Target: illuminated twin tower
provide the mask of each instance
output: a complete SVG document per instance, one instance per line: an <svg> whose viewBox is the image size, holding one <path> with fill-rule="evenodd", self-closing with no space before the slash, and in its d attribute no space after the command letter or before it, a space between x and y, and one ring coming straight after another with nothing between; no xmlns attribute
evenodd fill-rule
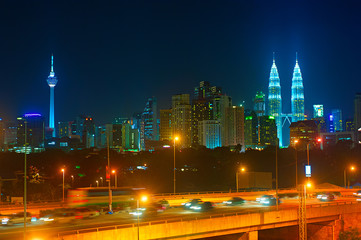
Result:
<svg viewBox="0 0 361 240"><path fill-rule="evenodd" d="M286 114L282 113L282 104L281 89L280 80L277 68L275 63L275 59L273 55L273 63L271 69L268 88L269 92L268 99L268 108L269 114L275 117L276 124L277 128L277 137L279 138L279 142L280 146L284 146L282 139L282 128L286 120L287 119L291 118L292 122L295 122L304 120L304 94L303 81L299 65L298 66L297 52L296 55L296 62L293 73L292 83L291 92L292 90L291 102L292 114Z"/></svg>
<svg viewBox="0 0 361 240"><path fill-rule="evenodd" d="M49 75L47 79L47 82L50 88L50 104L49 123L49 128L52 129L52 137L55 137L56 133L55 128L54 109L54 89L58 81L56 77L55 78L55 73L53 67L53 54L51 57L51 70Z"/></svg>

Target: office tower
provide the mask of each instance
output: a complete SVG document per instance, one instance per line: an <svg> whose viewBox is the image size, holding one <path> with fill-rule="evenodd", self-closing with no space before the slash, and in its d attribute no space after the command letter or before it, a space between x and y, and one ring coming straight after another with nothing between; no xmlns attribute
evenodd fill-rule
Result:
<svg viewBox="0 0 361 240"><path fill-rule="evenodd" d="M147 101L146 105L142 114L142 121L144 125L144 134L143 132L145 141L150 140L159 140L159 136L157 124L157 116L158 118L157 111L158 113L157 106L157 101L155 97L149 97Z"/></svg>
<svg viewBox="0 0 361 240"><path fill-rule="evenodd" d="M335 132L334 121L334 115L333 117L332 113L328 115L327 123L328 127L328 131L332 133Z"/></svg>
<svg viewBox="0 0 361 240"><path fill-rule="evenodd" d="M44 148L45 128L45 124L44 119L41 114L35 113L30 113L17 118L18 125L17 128L17 145L20 147L24 147L25 141L25 121L26 123L26 133L27 138L26 142L29 147L33 150L39 149L40 148Z"/></svg>
<svg viewBox="0 0 361 240"><path fill-rule="evenodd" d="M211 89L210 83L207 81L201 81L199 86L194 88L194 98L197 99L207 99L211 97L212 90Z"/></svg>
<svg viewBox="0 0 361 240"><path fill-rule="evenodd" d="M292 93L291 97L292 117L292 122L303 121L304 119L304 94L303 81L299 65L298 64L297 53L296 56L296 63L294 69L292 81Z"/></svg>
<svg viewBox="0 0 361 240"><path fill-rule="evenodd" d="M345 131L348 132L355 132L354 122L353 119L346 119L345 124Z"/></svg>
<svg viewBox="0 0 361 240"><path fill-rule="evenodd" d="M191 133L191 138L192 144L198 145L200 142L199 143L198 128L198 122L205 120L212 120L212 106L208 99L202 98L198 98L200 99L194 99L192 103L192 107L191 114L192 118Z"/></svg>
<svg viewBox="0 0 361 240"><path fill-rule="evenodd" d="M275 117L276 124L277 128L277 138L278 136L280 146L282 146L282 104L281 91L280 80L277 68L275 62L275 58L273 58L273 63L271 69L269 81L269 85L268 90L269 90L268 101L268 107L269 115Z"/></svg>
<svg viewBox="0 0 361 240"><path fill-rule="evenodd" d="M179 143L178 141L179 146L184 147L190 147L191 145L191 111L190 98L189 94L180 94L172 96L172 127L173 137L178 135L179 139Z"/></svg>
<svg viewBox="0 0 361 240"><path fill-rule="evenodd" d="M232 107L232 98L229 96L222 94L218 94L220 95L214 95L211 102L210 109L211 115L213 116L209 119L216 120L220 123L221 131L221 142L222 146L228 146L230 145L229 141L229 137L227 123L227 115L226 113L227 109Z"/></svg>
<svg viewBox="0 0 361 240"><path fill-rule="evenodd" d="M296 147L300 150L302 150L306 149L307 144L310 143L310 146L313 147L318 145L317 139L319 135L316 123L312 120L303 120L305 121L292 122L290 126L290 142L293 143L297 140L299 141L298 147Z"/></svg>
<svg viewBox="0 0 361 240"><path fill-rule="evenodd" d="M208 148L213 149L217 147L221 147L220 128L220 123L216 120L202 120L204 121L199 121L198 125L199 131L198 129L199 135L199 144L207 147Z"/></svg>
<svg viewBox="0 0 361 240"><path fill-rule="evenodd" d="M318 133L323 133L327 132L327 125L326 121L324 117L317 117L319 118L314 118L311 120L315 121L316 125L317 125Z"/></svg>
<svg viewBox="0 0 361 240"><path fill-rule="evenodd" d="M106 125L101 125L103 126L97 126L96 129L96 134L95 132L96 138L96 147L99 148L106 148L107 146L107 132Z"/></svg>
<svg viewBox="0 0 361 240"><path fill-rule="evenodd" d="M277 129L275 121L275 118L272 116L262 116L260 117L259 118L259 127L260 145L264 146L275 145L277 144Z"/></svg>
<svg viewBox="0 0 361 240"><path fill-rule="evenodd" d="M324 117L324 109L323 105L313 105L313 118L317 118Z"/></svg>
<svg viewBox="0 0 361 240"><path fill-rule="evenodd" d="M245 113L245 124L244 131L245 147L248 148L255 148L258 143L258 133L257 135L258 127L258 118L256 113L254 112L256 111L246 110Z"/></svg>
<svg viewBox="0 0 361 240"><path fill-rule="evenodd" d="M51 57L51 70L49 75L47 79L47 82L50 88L50 104L49 123L49 128L52 129L52 137L55 137L55 126L54 101L54 89L58 81L56 77L55 78L55 73L53 67L53 54Z"/></svg>
<svg viewBox="0 0 361 240"><path fill-rule="evenodd" d="M333 120L334 132L342 132L343 130L343 126L342 113L341 109L333 109L332 108L331 113L333 117Z"/></svg>
<svg viewBox="0 0 361 240"><path fill-rule="evenodd" d="M70 134L71 128L71 122L58 122L58 126L57 131L58 131L57 136L60 138L69 137L71 133Z"/></svg>
<svg viewBox="0 0 361 240"><path fill-rule="evenodd" d="M361 93L356 93L354 100L354 126L356 134L356 138L358 143L361 143Z"/></svg>
<svg viewBox="0 0 361 240"><path fill-rule="evenodd" d="M15 146L17 145L17 135L18 123L16 122L6 122L4 128L4 139L5 149L11 149Z"/></svg>
<svg viewBox="0 0 361 240"><path fill-rule="evenodd" d="M172 109L161 109L160 112L160 140L163 141L171 141L172 139Z"/></svg>
<svg viewBox="0 0 361 240"><path fill-rule="evenodd" d="M95 124L93 118L89 116L88 116L83 119L82 127L83 125L82 134L82 142L85 148L88 148L95 147Z"/></svg>
<svg viewBox="0 0 361 240"><path fill-rule="evenodd" d="M242 106L234 106L226 108L226 118L225 127L227 134L226 133L227 141L227 146L234 146L241 145L243 151L245 148L245 142L244 137L245 133L244 124L244 107Z"/></svg>
<svg viewBox="0 0 361 240"><path fill-rule="evenodd" d="M139 129L133 128L131 123L125 123L123 124L122 125L122 146L125 151L139 151L140 149Z"/></svg>
<svg viewBox="0 0 361 240"><path fill-rule="evenodd" d="M254 110L256 113L258 117L264 116L265 114L265 94L261 91L260 91L256 93L256 95L253 100L254 106Z"/></svg>

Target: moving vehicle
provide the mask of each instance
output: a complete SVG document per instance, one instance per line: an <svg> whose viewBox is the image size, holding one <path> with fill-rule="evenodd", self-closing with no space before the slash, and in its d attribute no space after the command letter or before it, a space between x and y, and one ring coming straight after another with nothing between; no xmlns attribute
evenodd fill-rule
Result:
<svg viewBox="0 0 361 240"><path fill-rule="evenodd" d="M232 206L241 205L245 203L245 200L243 198L237 197L233 197L232 199L222 202L227 206Z"/></svg>
<svg viewBox="0 0 361 240"><path fill-rule="evenodd" d="M75 213L73 212L57 212L49 214L41 217L40 218L39 220L44 222L47 223L59 223L63 224L70 223L75 220Z"/></svg>
<svg viewBox="0 0 361 240"><path fill-rule="evenodd" d="M102 206L108 206L109 202L109 189L106 187L99 187L93 188L86 188L70 189L68 192L67 202L69 207L75 208L82 207L95 206L93 205ZM143 193L144 195L145 188L135 188L125 187L123 188L113 188L111 189L113 208L123 208L131 206L136 204L137 198L138 200Z"/></svg>
<svg viewBox="0 0 361 240"><path fill-rule="evenodd" d="M203 202L201 199L193 199L185 203L182 203L183 208L186 209L190 209L192 206L197 205L198 205Z"/></svg>
<svg viewBox="0 0 361 240"><path fill-rule="evenodd" d="M317 199L319 199L321 201L331 201L335 200L335 195L331 193L322 193L317 195Z"/></svg>
<svg viewBox="0 0 361 240"><path fill-rule="evenodd" d="M257 201L261 204L263 205L272 206L276 205L277 201L276 203L276 197L275 197L272 195L263 195L263 196L259 198L258 197L256 201ZM279 198L278 200L278 204L282 203L281 202Z"/></svg>
<svg viewBox="0 0 361 240"><path fill-rule="evenodd" d="M195 204L193 204L190 208L191 210L198 211L207 211L213 209L213 204L210 202L199 202Z"/></svg>
<svg viewBox="0 0 361 240"><path fill-rule="evenodd" d="M9 215L5 215L1 216L1 224L4 225L10 226L16 224L24 223L24 212L18 212L20 213L16 213ZM26 222L33 222L37 220L37 218L36 217L31 215L31 213L27 212L26 217Z"/></svg>

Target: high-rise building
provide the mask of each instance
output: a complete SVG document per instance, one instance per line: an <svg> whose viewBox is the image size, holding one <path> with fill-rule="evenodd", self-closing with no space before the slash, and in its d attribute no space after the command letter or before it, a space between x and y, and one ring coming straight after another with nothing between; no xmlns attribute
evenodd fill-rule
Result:
<svg viewBox="0 0 361 240"><path fill-rule="evenodd" d="M292 93L291 97L292 117L292 122L303 121L304 119L304 92L302 75L298 64L297 53L296 55L296 63L294 69L292 81Z"/></svg>
<svg viewBox="0 0 361 240"><path fill-rule="evenodd" d="M71 122L58 122L58 129L57 127L58 132L57 135L59 138L68 137L70 136L71 126Z"/></svg>
<svg viewBox="0 0 361 240"><path fill-rule="evenodd" d="M334 117L331 113L330 115L329 113L327 121L328 128L328 132L332 133L336 131L335 130L334 122L335 124Z"/></svg>
<svg viewBox="0 0 361 240"><path fill-rule="evenodd" d="M159 136L157 122L157 101L155 97L149 97L147 101L146 105L142 114L142 121L144 125L144 140L155 140L155 141L159 140Z"/></svg>
<svg viewBox="0 0 361 240"><path fill-rule="evenodd" d="M5 131L4 142L5 145L5 149L11 149L15 146L17 145L17 134L18 124L15 122L6 122L4 127Z"/></svg>
<svg viewBox="0 0 361 240"><path fill-rule="evenodd" d="M255 112L254 111L246 110L245 113L245 124L244 131L245 147L248 148L255 148L258 144L258 133L257 135L258 127L258 118Z"/></svg>
<svg viewBox="0 0 361 240"><path fill-rule="evenodd" d="M342 132L343 130L343 126L342 113L341 109L333 109L332 108L331 113L333 117L333 120L334 132Z"/></svg>
<svg viewBox="0 0 361 240"><path fill-rule="evenodd" d="M232 98L229 96L222 94L218 95L214 95L212 102L210 106L210 111L212 114L212 118L209 119L217 120L220 124L221 130L221 142L222 146L228 146L230 145L229 140L229 129L227 125L227 109L232 107Z"/></svg>
<svg viewBox="0 0 361 240"><path fill-rule="evenodd" d="M172 139L172 109L161 109L160 112L160 140L163 141L171 141Z"/></svg>
<svg viewBox="0 0 361 240"><path fill-rule="evenodd" d="M261 91L260 91L256 93L256 95L253 100L254 106L254 110L256 113L258 117L264 116L266 111L265 106L265 94Z"/></svg>
<svg viewBox="0 0 361 240"><path fill-rule="evenodd" d="M275 63L275 59L273 57L273 63L271 69L269 81L269 85L268 90L269 90L268 101L268 111L270 116L274 116L275 118L277 129L277 136L279 140L279 143L282 147L282 104L281 91L280 80L277 68Z"/></svg>
<svg viewBox="0 0 361 240"><path fill-rule="evenodd" d="M195 87L194 92L194 98L197 99L206 99L210 98L212 94L212 90L209 82L207 81L201 81L199 86ZM216 92L216 89L215 90Z"/></svg>
<svg viewBox="0 0 361 240"><path fill-rule="evenodd" d="M199 131L198 129L199 135L199 144L207 147L208 148L213 149L217 147L221 147L220 127L220 123L216 120L202 120L204 121L199 121L198 125Z"/></svg>
<svg viewBox="0 0 361 240"><path fill-rule="evenodd" d="M313 105L313 118L317 118L324 117L324 106L322 105Z"/></svg>
<svg viewBox="0 0 361 240"><path fill-rule="evenodd" d="M183 147L187 147L191 146L191 111L190 98L189 94L180 94L176 95L172 95L172 128L173 136L178 136L179 138L179 146Z"/></svg>
<svg viewBox="0 0 361 240"><path fill-rule="evenodd" d="M226 131L227 145L225 146L234 146L241 145L243 151L245 148L245 138L244 117L244 107L242 106L234 106L226 108L226 118L225 127Z"/></svg>
<svg viewBox="0 0 361 240"><path fill-rule="evenodd" d="M345 124L345 131L348 132L355 132L355 128L353 119L346 119Z"/></svg>
<svg viewBox="0 0 361 240"><path fill-rule="evenodd" d="M275 117L271 116L262 116L260 117L259 118L259 127L260 145L263 146L276 145L277 143L277 129L275 121Z"/></svg>
<svg viewBox="0 0 361 240"><path fill-rule="evenodd" d="M205 120L212 120L212 106L208 99L202 98L198 98L200 99L194 99L192 103L192 109L191 113L192 117L191 136L191 138L192 144L197 145L199 144L198 125L199 122Z"/></svg>
<svg viewBox="0 0 361 240"><path fill-rule="evenodd" d="M299 150L303 149L302 150L306 149L308 143L312 147L318 146L319 148L319 145L317 141L318 136L319 136L316 123L312 120L303 120L305 121L292 122L290 126L290 142L293 143L297 140L299 141L297 149L298 148Z"/></svg>
<svg viewBox="0 0 361 240"><path fill-rule="evenodd" d="M354 100L354 126L356 134L356 138L358 143L361 143L361 93L356 93Z"/></svg>
<svg viewBox="0 0 361 240"><path fill-rule="evenodd" d="M26 115L17 118L18 122L17 133L17 145L20 147L24 147L25 143L25 128L26 130L26 140L27 146L28 146L33 149L38 148L36 149L43 148L44 148L45 128L45 124L44 119L41 114L35 113L24 114ZM25 126L25 122L26 124L26 129Z"/></svg>
<svg viewBox="0 0 361 240"><path fill-rule="evenodd" d="M123 124L122 125L122 145L124 150L129 151L139 151L140 149L139 130L135 128L134 129L130 123L125 123Z"/></svg>
<svg viewBox="0 0 361 240"><path fill-rule="evenodd" d="M51 70L49 75L47 79L47 82L50 88L50 104L49 123L49 127L52 131L52 137L54 137L56 136L55 127L54 101L54 89L58 81L56 77L55 78L55 73L53 67L53 54L51 57Z"/></svg>
<svg viewBox="0 0 361 240"><path fill-rule="evenodd" d="M319 133L323 133L327 132L327 125L326 121L324 117L317 117L319 118L314 118L310 120L316 121L315 122L317 126L318 132Z"/></svg>

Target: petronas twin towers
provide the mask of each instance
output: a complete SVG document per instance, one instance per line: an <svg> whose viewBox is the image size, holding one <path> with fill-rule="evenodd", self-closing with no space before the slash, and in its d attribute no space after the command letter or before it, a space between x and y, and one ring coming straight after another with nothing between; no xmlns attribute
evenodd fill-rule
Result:
<svg viewBox="0 0 361 240"><path fill-rule="evenodd" d="M275 117L277 128L277 137L279 138L279 142L280 146L284 146L282 139L283 118L291 117L293 123L295 122L304 120L304 94L303 81L299 65L298 64L297 53L296 56L296 62L293 73L292 83L291 92L292 90L291 102L292 114L286 114L282 113L282 104L281 89L280 80L276 64L275 63L275 59L273 56L273 63L271 69L268 88L269 92L268 99L268 108L269 114Z"/></svg>

